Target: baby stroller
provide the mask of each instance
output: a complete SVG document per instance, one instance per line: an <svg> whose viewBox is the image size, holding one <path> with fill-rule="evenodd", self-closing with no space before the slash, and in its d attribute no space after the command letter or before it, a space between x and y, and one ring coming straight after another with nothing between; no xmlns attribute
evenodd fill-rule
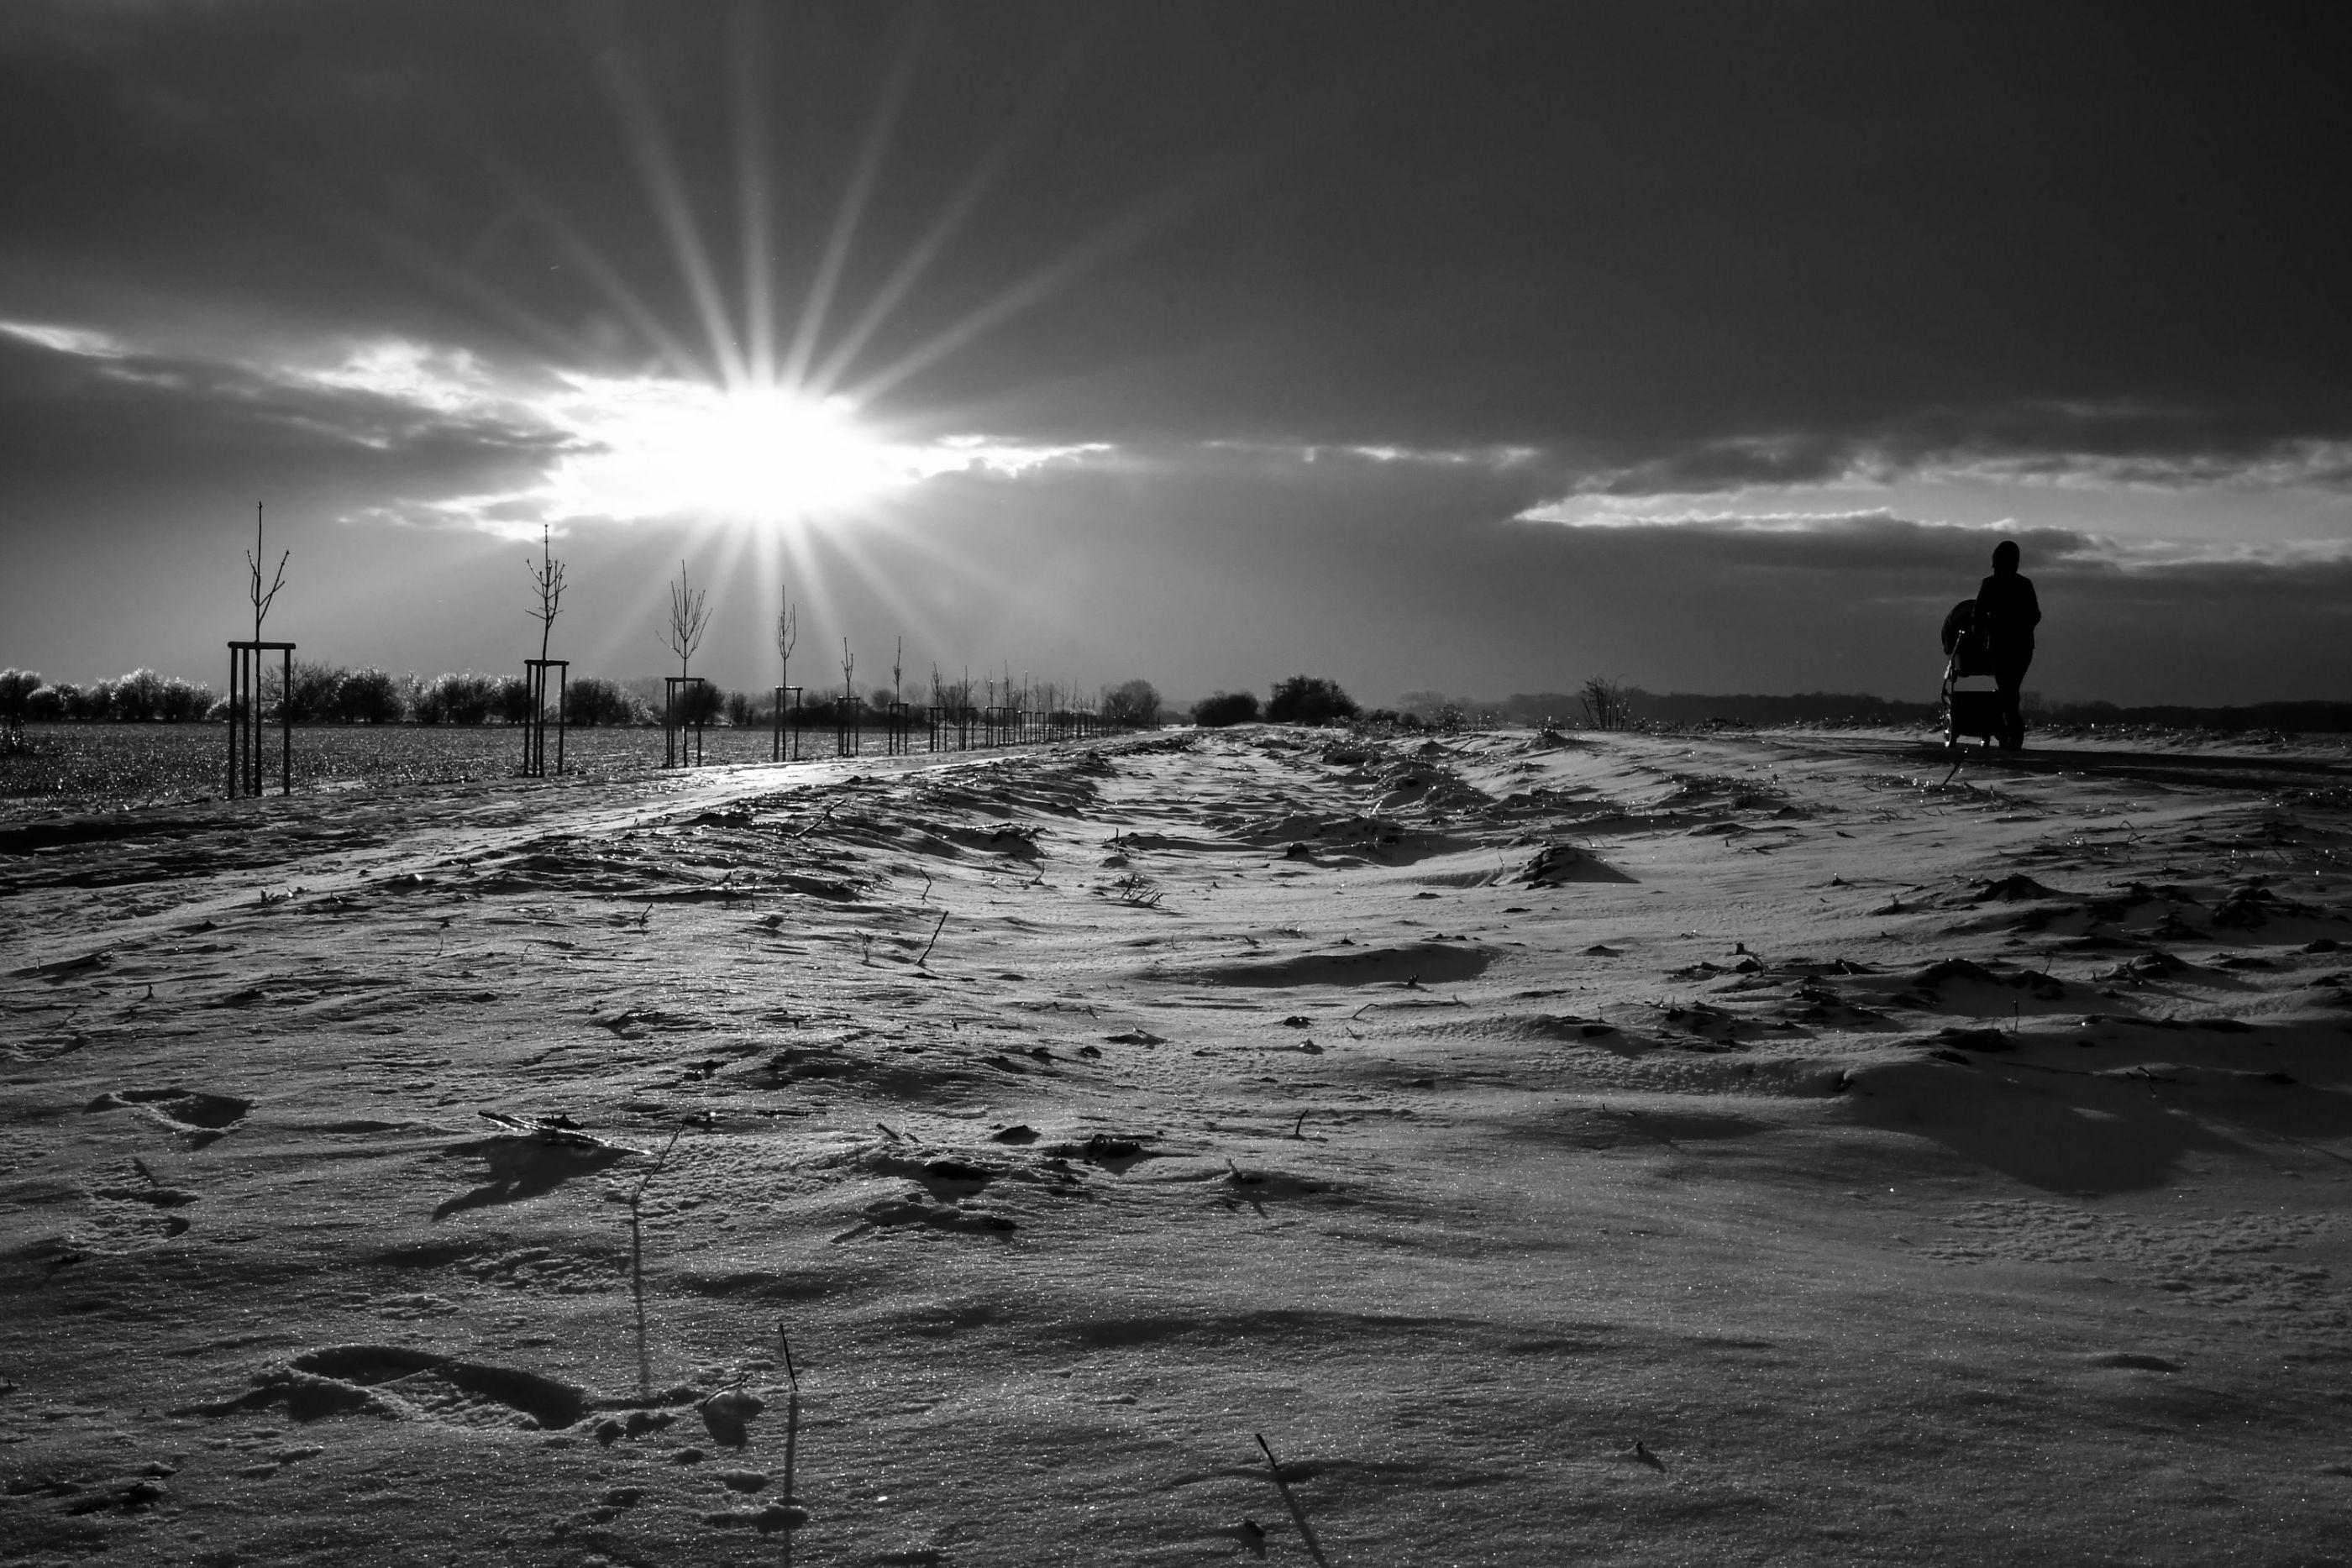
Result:
<svg viewBox="0 0 2352 1568"><path fill-rule="evenodd" d="M1974 627L1975 601L1969 600L1957 603L1943 623L1941 642L1948 659L1941 689L1948 748L1958 751L1963 737L1976 737L1989 744L2007 747L1999 690L1992 684L1992 658L1985 635ZM1982 681L1981 686L1963 686L1963 681Z"/></svg>

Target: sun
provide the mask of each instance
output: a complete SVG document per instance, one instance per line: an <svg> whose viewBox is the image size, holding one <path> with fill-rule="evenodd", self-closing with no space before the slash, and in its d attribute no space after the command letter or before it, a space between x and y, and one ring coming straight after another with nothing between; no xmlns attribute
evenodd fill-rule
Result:
<svg viewBox="0 0 2352 1568"><path fill-rule="evenodd" d="M724 388L660 378L614 379L575 378L561 420L575 444L550 477L562 507L577 514L622 517L687 517L751 522L813 520L845 516L915 478L903 454L860 424L845 399L816 400L778 386Z"/></svg>

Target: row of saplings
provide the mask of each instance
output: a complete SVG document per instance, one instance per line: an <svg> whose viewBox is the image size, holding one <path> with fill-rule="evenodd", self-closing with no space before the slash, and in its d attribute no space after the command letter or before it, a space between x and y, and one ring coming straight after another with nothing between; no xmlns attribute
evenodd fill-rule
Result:
<svg viewBox="0 0 2352 1568"><path fill-rule="evenodd" d="M1189 716L1201 727L1221 727L1262 721L1282 724L1315 726L1355 722L1419 729L1423 724L1415 716L1384 708L1363 710L1335 681L1299 674L1276 683L1263 706L1253 692L1221 692L1193 703Z"/></svg>

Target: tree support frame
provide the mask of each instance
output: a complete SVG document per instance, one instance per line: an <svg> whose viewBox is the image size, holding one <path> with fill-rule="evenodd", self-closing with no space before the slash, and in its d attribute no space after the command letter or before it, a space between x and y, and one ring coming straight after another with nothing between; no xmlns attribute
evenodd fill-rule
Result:
<svg viewBox="0 0 2352 1568"><path fill-rule="evenodd" d="M263 795L261 690L264 652L276 651L281 653L281 796L290 796L291 719L291 655L295 643L247 640L227 642L229 656L227 794L233 800L242 793L257 797Z"/></svg>

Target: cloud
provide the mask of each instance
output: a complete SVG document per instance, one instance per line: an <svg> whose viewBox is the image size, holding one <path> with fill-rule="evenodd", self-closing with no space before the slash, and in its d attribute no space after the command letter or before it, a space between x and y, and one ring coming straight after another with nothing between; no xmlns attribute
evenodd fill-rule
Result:
<svg viewBox="0 0 2352 1568"><path fill-rule="evenodd" d="M563 448L562 434L482 406L440 406L365 385L203 358L142 350L108 335L75 328L17 328L0 337L0 491L18 504L100 492L115 504L172 505L226 483L247 493L259 486L311 497L446 496L517 480L537 472Z"/></svg>
<svg viewBox="0 0 2352 1568"><path fill-rule="evenodd" d="M91 358L121 359L128 353L119 340L106 333L82 329L38 323L0 321L0 333L57 352Z"/></svg>
<svg viewBox="0 0 2352 1568"><path fill-rule="evenodd" d="M2275 441L2252 451L2203 450L2117 454L2079 452L1984 455L1923 466L1916 476L1937 480L1970 480L2084 489L2211 490L2306 490L2352 492L2352 440L2303 438Z"/></svg>
<svg viewBox="0 0 2352 1568"><path fill-rule="evenodd" d="M1573 495L1614 497L1685 496L1769 486L1812 486L1854 481L1864 460L1858 444L1838 436L1786 434L1706 439L1657 456L1619 466L1600 468L1579 478Z"/></svg>
<svg viewBox="0 0 2352 1568"><path fill-rule="evenodd" d="M1600 454L1549 508L1563 514L1572 497L1654 497L1816 486L1875 487L1907 482L1980 481L2084 488L2352 490L2352 434L2330 419L2296 432L2286 412L2251 406L2196 408L2135 402L2093 402L2034 400L1968 409L1938 408L1845 429L1698 437L1629 460Z"/></svg>
<svg viewBox="0 0 2352 1568"><path fill-rule="evenodd" d="M2021 527L2012 520L1984 523L1930 522L1906 518L1885 507L1833 512L1647 505L1637 510L1598 510L1547 502L1517 514L1520 522L1574 529L1683 531L1727 537L1769 536L1780 540L1775 551L1849 558L1854 565L1886 562L1907 566L1947 562L1958 553L1984 554L2000 539L2015 539L2041 557L2073 569L2138 571L2235 565L2291 569L2352 559L2352 540L2205 538L2175 538L2128 537L2045 526ZM1690 497L1677 495L1651 500L1685 501Z"/></svg>

